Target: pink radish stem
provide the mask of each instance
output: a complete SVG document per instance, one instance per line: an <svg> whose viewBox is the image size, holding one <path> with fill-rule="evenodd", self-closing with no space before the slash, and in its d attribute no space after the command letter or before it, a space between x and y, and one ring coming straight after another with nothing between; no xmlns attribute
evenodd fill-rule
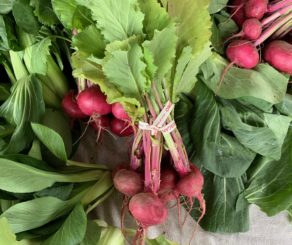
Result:
<svg viewBox="0 0 292 245"><path fill-rule="evenodd" d="M272 36L273 39L281 39L288 33L292 30L292 19L289 21L277 30Z"/></svg>
<svg viewBox="0 0 292 245"><path fill-rule="evenodd" d="M283 0L276 3L272 4L270 4L268 6L268 11L266 12L271 13L272 13L287 6L292 4L292 0Z"/></svg>
<svg viewBox="0 0 292 245"><path fill-rule="evenodd" d="M291 20L292 18L292 13L291 13L277 21L263 32L259 39L257 39L257 41L253 44L256 46L260 45L262 43L266 40L274 33L283 25L287 22Z"/></svg>
<svg viewBox="0 0 292 245"><path fill-rule="evenodd" d="M268 17L262 20L261 22L263 26L268 24L275 20L276 19L282 16L283 15L285 15L292 11L292 5L290 5L286 7L282 9L281 9Z"/></svg>
<svg viewBox="0 0 292 245"><path fill-rule="evenodd" d="M130 168L133 170L137 170L141 165L141 159L143 151L142 142L142 135L143 135L141 130L139 128L138 131L134 138L133 144L132 146L131 157Z"/></svg>

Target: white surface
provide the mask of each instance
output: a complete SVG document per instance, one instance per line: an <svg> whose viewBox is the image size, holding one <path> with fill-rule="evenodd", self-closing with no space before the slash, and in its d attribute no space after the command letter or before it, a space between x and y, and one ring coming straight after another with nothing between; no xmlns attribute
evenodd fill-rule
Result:
<svg viewBox="0 0 292 245"><path fill-rule="evenodd" d="M268 217L255 206L251 205L250 210L250 231L245 233L227 234L221 234L206 232L199 228L196 232L191 244L194 245L292 245L292 224L288 222L287 214L283 213L273 217ZM118 164L129 161L129 148L131 141L127 138L115 140L107 134L104 134L97 145L94 141L94 131L88 130L87 134L82 140L75 158L78 160L105 164L112 168ZM178 225L177 208L172 208L169 213L169 217L166 224L149 229L148 234L149 237L155 237L164 232L168 239L175 241L181 245L185 245L189 244L189 240L195 224L194 220L189 216L182 230ZM110 224L119 227L120 223L120 210L122 198L121 194L115 193L111 198L107 200L94 211L97 217L104 220ZM126 226L131 226L135 225L132 221L128 214L126 221ZM182 217L184 217L184 211L182 208Z"/></svg>

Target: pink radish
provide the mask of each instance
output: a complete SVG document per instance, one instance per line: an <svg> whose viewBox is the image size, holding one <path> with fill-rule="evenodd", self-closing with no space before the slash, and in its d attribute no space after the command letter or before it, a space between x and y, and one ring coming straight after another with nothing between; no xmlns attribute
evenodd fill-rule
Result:
<svg viewBox="0 0 292 245"><path fill-rule="evenodd" d="M244 2L245 4L246 0L235 0L231 2L232 8L228 8L230 9L231 18L237 23L237 25L241 26L246 18L245 15L244 6Z"/></svg>
<svg viewBox="0 0 292 245"><path fill-rule="evenodd" d="M259 56L258 52L256 48L253 44L246 40L237 40L230 43L227 48L226 51L227 58L234 64L238 65L240 67L250 69L255 67L259 62Z"/></svg>
<svg viewBox="0 0 292 245"><path fill-rule="evenodd" d="M62 101L62 107L64 111L69 117L78 119L79 118L86 118L87 116L82 112L78 106L75 98L75 94L73 90L71 90L65 95Z"/></svg>
<svg viewBox="0 0 292 245"><path fill-rule="evenodd" d="M97 86L92 86L80 92L77 98L77 103L81 111L85 114L89 116L92 116L93 114L104 115L109 114L111 111L111 105L109 105L106 101L106 97L100 90Z"/></svg>
<svg viewBox="0 0 292 245"><path fill-rule="evenodd" d="M123 107L120 103L116 103L112 104L112 113L117 119L124 120L128 120L129 122L130 118L129 116L126 112Z"/></svg>
<svg viewBox="0 0 292 245"><path fill-rule="evenodd" d="M258 19L254 18L250 18L250 19L245 20L242 26L242 31L245 37L250 40L255 40L259 38L262 32L262 27L261 23Z"/></svg>
<svg viewBox="0 0 292 245"><path fill-rule="evenodd" d="M97 131L101 129L109 128L110 126L110 120L108 116L106 114L105 116L101 116L95 117L92 118L93 122L91 124L92 127Z"/></svg>
<svg viewBox="0 0 292 245"><path fill-rule="evenodd" d="M158 197L152 193L139 193L132 197L129 203L129 210L132 215L135 219L144 228L154 225L162 224L166 220L168 213L168 211L159 197Z"/></svg>
<svg viewBox="0 0 292 245"><path fill-rule="evenodd" d="M162 169L161 174L160 180L161 178L160 187L160 191L163 190L173 190L175 188L176 184L178 178L177 173L173 168L165 168L167 169Z"/></svg>
<svg viewBox="0 0 292 245"><path fill-rule="evenodd" d="M115 188L120 192L129 197L134 195L142 191L143 191L143 181L140 175L136 172L132 170L123 169L119 169L115 174L113 180Z"/></svg>
<svg viewBox="0 0 292 245"><path fill-rule="evenodd" d="M133 133L133 129L129 122L117 119L118 118L112 118L110 124L110 128L112 132L118 136L122 137L132 135Z"/></svg>
<svg viewBox="0 0 292 245"><path fill-rule="evenodd" d="M264 59L270 64L277 69L282 72L288 73L288 74L292 75L292 45L287 42L280 40L276 40L271 42L265 47L264 52Z"/></svg>
<svg viewBox="0 0 292 245"><path fill-rule="evenodd" d="M267 11L268 5L268 0L248 0L245 4L245 13L246 17L250 18L254 18L261 19Z"/></svg>

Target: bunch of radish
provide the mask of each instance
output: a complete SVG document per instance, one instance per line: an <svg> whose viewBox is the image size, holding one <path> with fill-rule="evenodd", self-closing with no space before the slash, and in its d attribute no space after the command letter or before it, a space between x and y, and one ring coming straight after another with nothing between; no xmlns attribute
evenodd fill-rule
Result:
<svg viewBox="0 0 292 245"><path fill-rule="evenodd" d="M292 60L292 44L288 37L291 35L292 29L292 0L280 0L275 1L261 0L233 0L230 4L230 12L233 20L241 27L241 31L228 39L229 43L226 50L226 56L231 62L231 63L243 68L250 69L254 68L260 61L259 49L263 49L263 59L279 71L292 75L292 62L287 62Z"/></svg>
<svg viewBox="0 0 292 245"><path fill-rule="evenodd" d="M103 94L99 87L95 85L92 85L82 90L77 94L76 92L72 90L67 93L64 97L62 101L62 107L64 111L70 118L75 119L86 119L90 124L97 132L99 137L100 133L104 130L110 131L116 135L121 137L128 136L133 134L133 129L130 118L123 108L123 107L120 103L108 104L106 100L106 95Z"/></svg>

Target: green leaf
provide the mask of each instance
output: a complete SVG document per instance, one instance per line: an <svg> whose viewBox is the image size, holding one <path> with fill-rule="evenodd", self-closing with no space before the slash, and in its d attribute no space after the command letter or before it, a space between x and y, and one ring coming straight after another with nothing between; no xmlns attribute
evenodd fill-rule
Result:
<svg viewBox="0 0 292 245"><path fill-rule="evenodd" d="M121 230L117 228L110 226L106 226L108 227L103 227L102 229L100 238L98 242L98 245L106 245L111 244L120 245L124 245L125 243L125 239L123 234Z"/></svg>
<svg viewBox="0 0 292 245"><path fill-rule="evenodd" d="M73 189L73 183L63 184L65 183L57 183L52 186L42 190L35 193L34 194L35 197L43 197L48 196L55 197L61 200L67 200L70 196L71 193Z"/></svg>
<svg viewBox="0 0 292 245"><path fill-rule="evenodd" d="M260 64L254 69L243 69L235 67L230 68L226 74L219 88L217 88L223 71L228 64L226 60L217 54L213 53L213 54L202 67L202 71L204 75L204 83L221 97L227 99L233 99L247 97L253 97L275 104L280 103L284 98L287 88L288 78L269 65L264 63Z"/></svg>
<svg viewBox="0 0 292 245"><path fill-rule="evenodd" d="M26 241L17 241L16 238L15 234L11 231L11 228L6 218L0 218L0 244L13 245L28 245L30 244Z"/></svg>
<svg viewBox="0 0 292 245"><path fill-rule="evenodd" d="M49 38L44 38L39 42L26 48L24 52L24 60L27 68L30 73L36 73L44 75L48 74L47 73L47 68L48 56L50 55L50 51L51 41Z"/></svg>
<svg viewBox="0 0 292 245"><path fill-rule="evenodd" d="M144 14L145 15L143 23L144 31L148 36L149 38L147 39L151 40L153 37L155 31L161 31L168 26L171 22L171 20L168 14L164 8L159 4L157 0L150 0L146 1L142 0L139 0L139 6L141 10Z"/></svg>
<svg viewBox="0 0 292 245"><path fill-rule="evenodd" d="M272 216L291 207L292 203L292 131L291 126L284 142L282 151L282 155L280 160L275 160L265 157L258 157L254 163L248 173L249 181L249 185L244 194L249 203L252 203L258 205L262 211L266 213L268 216Z"/></svg>
<svg viewBox="0 0 292 245"><path fill-rule="evenodd" d="M152 79L162 80L172 67L172 63L175 56L177 36L176 35L176 29L174 25L170 25L172 26L167 27L160 31L155 30L154 34L153 39L149 41L145 41L142 45L144 49L144 52L149 54L152 56L154 65L156 66L155 74L150 74L153 75Z"/></svg>
<svg viewBox="0 0 292 245"><path fill-rule="evenodd" d="M93 55L99 58L103 58L104 57L105 45L104 39L102 35L98 29L93 25L91 25L83 31L79 33L75 36L73 38L72 43L77 49L78 50L84 53L90 55L88 56Z"/></svg>
<svg viewBox="0 0 292 245"><path fill-rule="evenodd" d="M86 7L90 6L92 13L92 17L96 22L97 26L101 31L107 41L111 42L117 40L123 40L128 38L134 35L139 35L143 34L142 30L143 26L142 24L144 16L139 10L137 6L137 0L126 0L122 1L110 0L77 0L78 4L82 5Z"/></svg>
<svg viewBox="0 0 292 245"><path fill-rule="evenodd" d="M198 82L195 91L195 105L192 111L192 117L187 119L191 126L191 136L195 146L195 154L192 160L197 164L201 164L209 171L222 177L239 177L243 175L251 164L255 157L255 153L244 146L233 136L226 131L222 130L221 120L219 106L214 95L202 82Z"/></svg>
<svg viewBox="0 0 292 245"><path fill-rule="evenodd" d="M142 61L143 55L141 47L137 44L132 44L128 51L121 50L117 50L107 54L104 60L103 70L105 75L110 83L117 87L118 89L125 97L134 98L140 101L144 94L149 88L150 85L143 74L145 72L146 64Z"/></svg>
<svg viewBox="0 0 292 245"><path fill-rule="evenodd" d="M45 25L51 26L59 23L59 21L57 17L52 8L52 4L51 1L43 0L39 0L35 1L35 10L34 12L40 22Z"/></svg>
<svg viewBox="0 0 292 245"><path fill-rule="evenodd" d="M87 222L86 233L83 240L80 245L97 245L100 239L101 233L101 227L99 225L92 221L88 219Z"/></svg>
<svg viewBox="0 0 292 245"><path fill-rule="evenodd" d="M38 122L42 116L45 110L45 107L42 95L42 87L39 80L33 75L22 78L13 85L10 97L1 105L0 110L0 116L4 117L11 124L17 126L13 134L10 139L10 141L6 148L2 151L8 153L15 153L20 151L27 147L30 143L33 137L33 134L30 126L30 122Z"/></svg>
<svg viewBox="0 0 292 245"><path fill-rule="evenodd" d="M43 170L10 160L4 158L0 158L0 170L1 174L0 183L0 189L10 192L21 193L28 193L42 190L53 185L54 183L59 182L68 182L66 183L75 182L84 182L97 180L101 176L103 172L98 170L84 171L80 173L63 174L54 172L47 171Z"/></svg>
<svg viewBox="0 0 292 245"><path fill-rule="evenodd" d="M283 101L278 104L275 105L275 106L279 111L282 114L292 117L292 95L288 94L286 94L283 100Z"/></svg>
<svg viewBox="0 0 292 245"><path fill-rule="evenodd" d="M36 34L40 27L39 23L33 12L33 8L29 5L29 1L27 0L15 0L13 4L12 12L15 19L16 24L20 27L25 31L29 33Z"/></svg>
<svg viewBox="0 0 292 245"><path fill-rule="evenodd" d="M72 211L68 216L63 224L55 234L42 243L42 245L52 245L59 244L74 245L78 244L82 241L86 231L86 224L87 218L82 205L78 203Z"/></svg>
<svg viewBox="0 0 292 245"><path fill-rule="evenodd" d="M58 133L51 129L45 126L40 124L32 123L31 126L33 131L40 141L57 157L65 162L67 161L67 155L65 146L61 136Z"/></svg>
<svg viewBox="0 0 292 245"><path fill-rule="evenodd" d="M228 2L228 0L212 0L210 1L209 10L210 14L213 14L218 12L224 8L225 8Z"/></svg>
<svg viewBox="0 0 292 245"><path fill-rule="evenodd" d="M1 0L0 3L0 14L6 14L12 10L13 2L16 0Z"/></svg>
<svg viewBox="0 0 292 245"><path fill-rule="evenodd" d="M162 235L159 236L153 239L146 239L146 244L149 245L178 245L178 243L173 242L167 239Z"/></svg>
<svg viewBox="0 0 292 245"><path fill-rule="evenodd" d="M248 203L241 194L245 188L242 178L224 178L214 175L209 172L204 174L205 180L204 189L203 191L206 202L206 208L207 212L206 214L200 223L203 229L213 232L221 232L228 233L241 232L245 232L249 230L249 222Z"/></svg>

